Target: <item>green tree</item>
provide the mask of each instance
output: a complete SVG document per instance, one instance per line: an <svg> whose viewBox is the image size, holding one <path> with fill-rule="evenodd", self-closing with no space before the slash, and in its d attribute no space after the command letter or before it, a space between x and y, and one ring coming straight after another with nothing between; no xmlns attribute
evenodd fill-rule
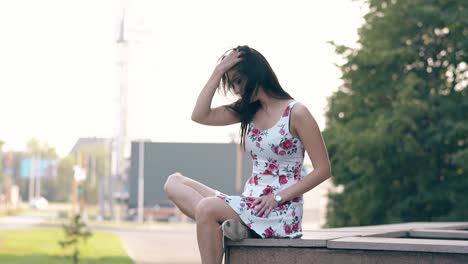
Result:
<svg viewBox="0 0 468 264"><path fill-rule="evenodd" d="M98 201L99 183L99 179L102 177L110 176L110 172L111 168L110 159L111 155L110 150L106 145L91 145L80 148L84 158L84 163L83 165L86 170L87 177L85 181L81 185L83 188L83 194L86 202L90 204L96 204Z"/></svg>
<svg viewBox="0 0 468 264"><path fill-rule="evenodd" d="M23 200L27 200L29 196L29 178L24 178L20 177L20 173L21 160L26 159L34 158L43 159L58 159L58 156L54 148L36 138L32 138L27 142L26 147L26 152L21 152L15 153L15 182L19 187L21 195ZM53 177L41 177L40 181L41 187L41 196L43 196L49 200L55 200L55 193L57 190L55 184L54 186L55 178Z"/></svg>
<svg viewBox="0 0 468 264"><path fill-rule="evenodd" d="M71 196L72 178L74 174L73 167L75 164L75 159L69 156L66 156L58 161L57 170L57 177L46 181L43 185L46 185L45 192L46 198L52 201L59 202L70 202Z"/></svg>
<svg viewBox="0 0 468 264"><path fill-rule="evenodd" d="M327 213L327 226L337 226L378 224L408 221L468 220L468 201L466 193L468 186L468 123L466 117L468 110L467 86L468 82L467 61L468 37L468 2L461 0L368 0L369 11L359 32L359 47L354 49L336 44L336 51L344 57L346 62L341 65L343 84L330 98L327 114L327 124L324 134L332 163L333 181L339 188L329 196L330 200Z"/></svg>
<svg viewBox="0 0 468 264"><path fill-rule="evenodd" d="M33 138L28 141L27 146L27 152L32 156L43 158L58 158L55 148L51 147L46 143L42 142L38 139L37 138Z"/></svg>
<svg viewBox="0 0 468 264"><path fill-rule="evenodd" d="M74 264L78 264L80 261L80 245L88 240L92 236L92 232L88 230L85 222L81 220L81 215L77 213L71 220L69 224L62 224L66 236L65 240L61 240L57 243L65 250L68 248L72 248L73 252L71 256L72 262Z"/></svg>
<svg viewBox="0 0 468 264"><path fill-rule="evenodd" d="M99 184L99 178L111 175L110 174L110 150L104 145L83 146L80 151L84 160L82 165L83 165L87 173L87 177L85 181L81 183L80 188L83 187L83 193L86 203L91 204L96 204L98 200ZM72 181L74 174L74 166L77 165L77 157L72 154L59 159L57 169L57 177L53 178L45 178L41 180L42 193L49 201L64 202L69 202L71 197L71 191Z"/></svg>

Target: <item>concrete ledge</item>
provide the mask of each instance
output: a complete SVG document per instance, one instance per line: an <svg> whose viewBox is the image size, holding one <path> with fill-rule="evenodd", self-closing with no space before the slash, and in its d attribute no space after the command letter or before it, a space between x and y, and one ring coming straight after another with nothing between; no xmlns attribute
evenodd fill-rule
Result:
<svg viewBox="0 0 468 264"><path fill-rule="evenodd" d="M231 246L242 246L249 247L247 246L262 247L321 247L326 248L328 240L352 236L364 234L373 234L376 232L349 231L340 231L336 232L328 231L309 231L304 233L303 237L299 239L247 239L240 241L236 241L226 240L226 245Z"/></svg>
<svg viewBox="0 0 468 264"><path fill-rule="evenodd" d="M413 229L415 230L410 230L408 236L418 238L430 238L449 239L455 239L468 240L468 231L453 230L425 229Z"/></svg>
<svg viewBox="0 0 468 264"><path fill-rule="evenodd" d="M237 242L225 240L225 264L232 264L243 263L243 264L263 262L268 259L268 264L282 263L377 263L381 264L390 263L468 263L468 231L462 230L468 228L468 222L447 223L409 223L386 225L323 229L315 231L306 231L301 239L247 239Z"/></svg>
<svg viewBox="0 0 468 264"><path fill-rule="evenodd" d="M442 229L459 230L468 229L468 222L410 222L408 223L403 223L382 225L364 226L348 227L325 229L320 229L320 231L372 231L383 233L395 231L406 231L414 229Z"/></svg>
<svg viewBox="0 0 468 264"><path fill-rule="evenodd" d="M428 252L437 253L453 253L468 254L468 241L447 240L425 239L399 238L362 237L348 237L327 241L327 248L334 249L352 249L373 250L396 251Z"/></svg>
<svg viewBox="0 0 468 264"><path fill-rule="evenodd" d="M468 263L468 255L464 254L454 254L415 252L383 251L357 250L349 250L318 248L274 248L234 247L226 254L225 264L257 264L261 263L276 264L364 264L369 264L373 263L384 264L396 264L400 263L409 264L464 264Z"/></svg>

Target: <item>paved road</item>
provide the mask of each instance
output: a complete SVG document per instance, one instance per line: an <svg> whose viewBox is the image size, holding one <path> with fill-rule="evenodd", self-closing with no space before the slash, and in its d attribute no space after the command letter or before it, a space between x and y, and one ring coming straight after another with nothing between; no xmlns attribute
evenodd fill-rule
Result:
<svg viewBox="0 0 468 264"><path fill-rule="evenodd" d="M7 229L13 229L26 228L33 227L41 223L47 219L51 219L53 216L49 213L43 213L37 212L39 213L33 212L35 213L27 213L19 215L10 216L6 216L0 217L0 229L4 230Z"/></svg>
<svg viewBox="0 0 468 264"><path fill-rule="evenodd" d="M196 264L200 263L200 259L197 245L195 228L185 228L182 230L162 230L140 231L112 231L120 236L125 247L130 257L138 264Z"/></svg>

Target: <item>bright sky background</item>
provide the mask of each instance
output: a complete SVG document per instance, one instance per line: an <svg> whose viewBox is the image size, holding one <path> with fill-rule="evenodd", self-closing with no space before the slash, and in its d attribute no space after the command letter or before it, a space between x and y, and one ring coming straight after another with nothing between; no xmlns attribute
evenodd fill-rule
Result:
<svg viewBox="0 0 468 264"><path fill-rule="evenodd" d="M230 134L238 132L239 126L217 127L202 126L191 121L190 116L198 94L209 77L218 59L226 50L241 44L246 44L260 51L272 65L282 85L294 98L307 106L323 129L325 125L324 114L328 96L340 85L340 70L333 65L341 59L326 42L330 40L353 46L357 39L357 31L367 7L361 1L343 0L311 1L240 0L236 1L210 0L176 0L158 1L129 0L126 5L126 31L129 38L128 73L128 102L129 112L128 131L130 139L145 138L160 142L230 142ZM3 0L0 4L0 139L7 142L9 149L21 150L30 138L35 137L57 148L59 155L66 155L79 137L113 137L117 113L116 100L119 80L117 68L118 52L116 42L121 3L115 0ZM230 102L217 93L213 106Z"/></svg>

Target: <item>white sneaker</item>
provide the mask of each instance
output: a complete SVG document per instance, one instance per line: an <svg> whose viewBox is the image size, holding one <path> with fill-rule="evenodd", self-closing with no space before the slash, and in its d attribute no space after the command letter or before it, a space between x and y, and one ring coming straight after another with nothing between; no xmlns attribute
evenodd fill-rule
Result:
<svg viewBox="0 0 468 264"><path fill-rule="evenodd" d="M221 226L224 236L234 241L239 241L244 239L250 237L250 232L247 226L246 226L242 223L234 219L228 219L223 222Z"/></svg>

